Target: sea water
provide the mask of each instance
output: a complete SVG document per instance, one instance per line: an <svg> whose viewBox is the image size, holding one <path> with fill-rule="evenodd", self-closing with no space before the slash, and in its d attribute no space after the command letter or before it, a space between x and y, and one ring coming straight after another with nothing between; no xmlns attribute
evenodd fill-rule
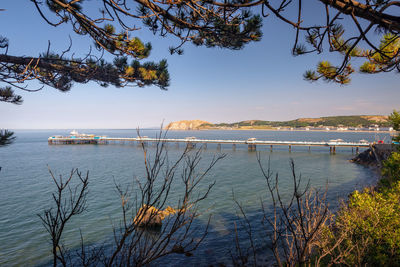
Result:
<svg viewBox="0 0 400 267"><path fill-rule="evenodd" d="M49 236L37 215L53 205L51 194L56 188L49 173L49 169L57 176L67 177L73 168L77 168L85 175L89 172L89 189L87 210L71 220L64 234L66 245L74 250L80 247L80 231L86 244L102 244L112 240L113 226L118 225L121 217L121 202L115 188L116 184L125 186L134 184L134 180L144 177L144 158L142 148L135 144L81 145L48 145L47 138L53 135L69 135L69 130L19 130L14 132L17 138L12 145L0 148L0 266L44 266L51 265L51 246ZM294 160L296 173L301 175L304 182L310 181L311 187L322 188L328 187L328 198L332 209L337 208L340 199L345 198L354 190L376 182L378 175L375 170L348 162L354 155L351 148L337 148L335 155L329 154L329 147L311 147L311 151L306 147L292 147L291 151L285 146L274 146L272 152L269 146L257 146L257 152L249 152L246 145L238 145L235 150L229 145L222 145L220 152L215 144L209 144L202 152L199 171L206 167L214 156L221 153L226 155L224 159L219 161L202 183L200 188L205 190L207 186L215 181L215 185L208 196L198 207L203 214L194 221L201 234L211 215L209 233L199 248L190 259L180 254L158 261L158 265L207 265L219 262L229 262L235 238L234 222L238 219L238 211L234 198L243 206L252 223L253 230L261 235L263 228L259 220L262 202L266 208L271 204L264 178L257 161L258 154L267 168L268 162L272 171L279 174L279 184L282 195L290 195L293 181L290 168L290 161ZM364 139L372 142L378 140L389 140L389 134L343 132L279 131L171 131L167 133L167 138L183 138L191 136L202 139L245 140L252 137L261 140L294 141L326 141L340 138L345 141L354 142ZM137 137L137 130L92 130L88 129L81 132L112 137ZM184 151L184 145L168 144L168 153L171 163ZM180 197L181 188L173 188L170 195L171 204ZM155 137L160 130L141 130L141 136ZM239 239L246 240L245 230L238 229ZM150 157L155 150L150 143L148 147ZM261 251L266 242L258 241Z"/></svg>

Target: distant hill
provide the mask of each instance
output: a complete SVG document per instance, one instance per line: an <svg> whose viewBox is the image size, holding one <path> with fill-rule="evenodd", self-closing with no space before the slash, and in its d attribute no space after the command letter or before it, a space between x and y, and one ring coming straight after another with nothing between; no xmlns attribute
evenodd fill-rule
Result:
<svg viewBox="0 0 400 267"><path fill-rule="evenodd" d="M376 115L356 115L352 116L334 116L315 118L300 118L295 120L285 121L273 121L251 120L232 123L226 123L214 124L215 127L249 127L247 126L256 127L260 126L279 127L325 127L329 126L336 127L367 127L371 125L377 125L380 127L386 127L390 126L390 122L388 120L388 116Z"/></svg>
<svg viewBox="0 0 400 267"><path fill-rule="evenodd" d="M316 118L300 118L295 120L285 121L273 121L253 120L249 120L231 123L223 123L213 124L207 121L195 120L180 121L171 123L165 128L173 130L187 130L210 129L265 129L281 127L291 127L295 128L306 127L359 127L359 128L372 126L373 125L377 125L380 127L389 127L390 123L388 120L388 116L378 115L355 115L351 116L332 116Z"/></svg>
<svg viewBox="0 0 400 267"><path fill-rule="evenodd" d="M388 116L376 115L356 115L354 116L334 116L315 118L300 118L295 120L285 121L268 121L256 120L244 121L233 123L226 124L228 123L214 124L218 127L223 126L235 127L252 126L259 126L282 127L312 127L327 126L338 127L342 126L347 127L367 127L371 125L377 125L381 127L389 126L390 124L388 121Z"/></svg>

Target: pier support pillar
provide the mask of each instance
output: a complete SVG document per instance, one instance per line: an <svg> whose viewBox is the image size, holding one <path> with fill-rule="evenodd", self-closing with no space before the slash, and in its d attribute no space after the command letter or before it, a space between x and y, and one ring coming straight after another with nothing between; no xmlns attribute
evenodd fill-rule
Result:
<svg viewBox="0 0 400 267"><path fill-rule="evenodd" d="M249 144L248 147L248 151L256 151L256 145L254 144Z"/></svg>
<svg viewBox="0 0 400 267"><path fill-rule="evenodd" d="M218 144L217 146L217 150L220 151L221 149L221 144Z"/></svg>
<svg viewBox="0 0 400 267"><path fill-rule="evenodd" d="M311 146L309 146L308 149L309 152L311 152Z"/></svg>
<svg viewBox="0 0 400 267"><path fill-rule="evenodd" d="M195 146L195 144L190 142L187 143L187 148L189 149L193 149Z"/></svg>
<svg viewBox="0 0 400 267"><path fill-rule="evenodd" d="M207 148L207 143L205 143L202 145L204 150L208 149Z"/></svg>
<svg viewBox="0 0 400 267"><path fill-rule="evenodd" d="M330 154L332 154L332 146L330 146Z"/></svg>
<svg viewBox="0 0 400 267"><path fill-rule="evenodd" d="M336 146L333 146L333 154L336 154Z"/></svg>
<svg viewBox="0 0 400 267"><path fill-rule="evenodd" d="M356 147L356 154L359 154L359 147Z"/></svg>
<svg viewBox="0 0 400 267"><path fill-rule="evenodd" d="M273 150L273 145L270 145L270 152L274 151Z"/></svg>
<svg viewBox="0 0 400 267"><path fill-rule="evenodd" d="M289 145L289 152L291 152L291 145Z"/></svg>
<svg viewBox="0 0 400 267"><path fill-rule="evenodd" d="M235 151L236 151L236 144L233 144L232 146L232 150Z"/></svg>

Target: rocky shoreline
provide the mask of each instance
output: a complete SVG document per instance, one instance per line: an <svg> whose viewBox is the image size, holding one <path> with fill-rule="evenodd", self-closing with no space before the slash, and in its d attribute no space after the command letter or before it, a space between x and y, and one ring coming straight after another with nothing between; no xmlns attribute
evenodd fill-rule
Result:
<svg viewBox="0 0 400 267"><path fill-rule="evenodd" d="M394 145L388 144L375 144L365 151L359 154L354 158L350 161L362 165L374 167L378 167L378 168L382 167L382 161L386 160L390 155L396 149Z"/></svg>

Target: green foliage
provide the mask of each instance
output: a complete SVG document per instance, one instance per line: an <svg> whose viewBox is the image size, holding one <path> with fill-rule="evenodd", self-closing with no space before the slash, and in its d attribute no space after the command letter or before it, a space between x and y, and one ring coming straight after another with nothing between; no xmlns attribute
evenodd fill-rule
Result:
<svg viewBox="0 0 400 267"><path fill-rule="evenodd" d="M38 1L34 0L33 2L43 19L52 26L56 27L62 24L70 24L77 34L87 36L95 43L95 47L102 53L109 52L114 58L113 62L106 62L102 55L96 55L91 52L82 58L76 58L73 51L71 56L68 55L71 47L59 54L51 52L42 53L39 57L9 56L5 50L0 54L2 64L0 70L2 75L0 80L14 86L18 89L30 91L36 91L42 88L30 90L18 85L32 80L37 80L42 83L63 92L69 91L75 83L86 83L93 81L104 87L111 85L118 87L131 86L141 86L155 85L165 90L169 85L169 75L166 61L154 62L148 62L138 61L149 57L152 47L150 43L145 43L130 33L138 29L134 27L128 28L122 21L101 17L106 15L105 10L100 10L98 18L93 19L85 12L83 6L88 3L82 0L78 1L54 0ZM0 102L6 102L16 104L22 104L22 97L15 94L11 87L0 88ZM7 49L9 45L7 38L0 36L0 49ZM131 62L127 63L129 57Z"/></svg>
<svg viewBox="0 0 400 267"><path fill-rule="evenodd" d="M334 48L335 49L345 55L346 54L347 54L351 57L358 57L363 55L363 53L362 49L358 48L359 47L353 45L351 42L347 42L341 37L342 33L341 32L340 36L335 36L331 38L331 42Z"/></svg>
<svg viewBox="0 0 400 267"><path fill-rule="evenodd" d="M380 186L382 186L387 187L391 185L395 182L400 181L400 153L398 152L393 152L389 157L388 159L383 162L383 166L381 171L382 177L380 181Z"/></svg>
<svg viewBox="0 0 400 267"><path fill-rule="evenodd" d="M400 131L400 113L397 111L395 110L390 114L389 119L393 125L394 130L399 131Z"/></svg>
<svg viewBox="0 0 400 267"><path fill-rule="evenodd" d="M72 61L64 59L57 54L49 53L41 55L41 61L52 64L50 67L45 65L36 69L40 75L39 80L43 83L48 85L61 91L69 91L74 82L85 83L92 81L96 82L103 86L113 85L117 87L121 87L133 83L138 86L155 85L165 90L169 85L169 74L167 68L168 66L166 60L161 60L158 64L153 62L146 62L142 64L138 60L134 60L129 63L127 57L116 57L112 63L107 62L103 59L96 61L90 58L85 60L76 58ZM136 44L140 46L141 43ZM20 68L25 67L21 65Z"/></svg>
<svg viewBox="0 0 400 267"><path fill-rule="evenodd" d="M201 128L202 127L207 128L215 126L214 125L210 123L204 123L199 126Z"/></svg>
<svg viewBox="0 0 400 267"><path fill-rule="evenodd" d="M303 74L303 78L306 80L311 82L316 81L319 79L316 72L312 70L308 70Z"/></svg>
<svg viewBox="0 0 400 267"><path fill-rule="evenodd" d="M368 54L368 61L364 62L360 67L360 71L366 73L374 73L379 72L383 70L389 66L389 67L395 64L396 60L398 60L398 54L400 46L400 36L391 33L387 33L382 36L379 47L379 51L371 50L366 51L366 54Z"/></svg>
<svg viewBox="0 0 400 267"><path fill-rule="evenodd" d="M348 84L350 81L350 76L354 71L350 63L351 58L356 57L362 57L368 59L359 67L359 71L363 73L376 73L393 69L398 64L400 43L400 36L395 34L389 33L383 34L378 48L375 50L366 50L359 47L352 40L343 38L344 33L345 31L343 26L339 24L336 24L331 27L332 34L330 41L332 51L337 51L346 57L340 67L333 66L329 61L322 61L318 63L316 70L308 70L303 74L304 79L313 82L322 79L328 82L334 82L342 84ZM313 30L306 37L306 42L317 48L317 43L318 31Z"/></svg>
<svg viewBox="0 0 400 267"><path fill-rule="evenodd" d="M376 124L384 127L390 125L386 122L377 122L372 120L368 120L367 118L360 116L333 116L331 117L322 117L322 124L328 126L336 126L343 125L353 127L357 127L361 125L362 126L367 127L371 125Z"/></svg>
<svg viewBox="0 0 400 267"><path fill-rule="evenodd" d="M336 127L340 126L357 127L368 127L375 124L381 127L387 127L391 125L390 122L369 120L365 117L361 116L332 116L330 117L321 117L320 120L310 121L302 120L300 119L288 121L266 121L260 120L244 121L232 123L223 123L213 125L219 127L235 127L236 125L241 126L259 126L282 127L292 127L296 128L303 127L308 127L329 126Z"/></svg>
<svg viewBox="0 0 400 267"><path fill-rule="evenodd" d="M391 187L383 188L379 192L372 189L365 189L361 192L357 191L353 192L349 198L348 205L343 207L337 215L333 233L336 236L346 236L339 249L343 251L347 249L349 252L344 258L344 263L349 266L358 266L362 265L375 266L392 266L397 265L400 261L400 207L399 203L400 197L400 182L398 181Z"/></svg>
<svg viewBox="0 0 400 267"><path fill-rule="evenodd" d="M350 77L349 79L350 74L354 72L354 70L350 64L348 64L342 69L332 65L330 62L326 61L322 61L318 63L316 71L309 70L305 72L303 76L305 80L311 81L311 82L319 80L321 78L326 81L330 82L334 82L342 84L342 85L347 84L350 82Z"/></svg>
<svg viewBox="0 0 400 267"><path fill-rule="evenodd" d="M16 95L10 86L7 86L3 88L0 88L0 102L6 102L15 104L19 105L22 104L23 101L21 96L20 95Z"/></svg>
<svg viewBox="0 0 400 267"><path fill-rule="evenodd" d="M5 146L11 144L15 139L14 133L10 131L6 130L0 130L0 147L3 146Z"/></svg>
<svg viewBox="0 0 400 267"><path fill-rule="evenodd" d="M139 20L154 33L163 36L170 34L178 38L182 43L170 48L171 53L183 54L182 45L189 41L197 45L235 49L241 49L247 44L261 39L263 18L268 16L270 12L296 29L296 40L292 50L292 54L322 53L325 48L325 44L329 45L329 51L340 53L343 57L342 63L334 64L327 61L319 62L317 68L306 72L303 77L309 81L323 80L347 85L354 70L350 64L353 57L364 57L367 61L359 67L361 72L372 73L399 69L400 25L394 16L387 16L385 9L392 5L392 1L375 0L367 1L363 7L339 7L335 1L326 4L325 13L327 19L314 25L309 25L302 19L300 11L297 23L286 17L285 11L289 6L294 5L294 1L282 1L280 7L266 1L230 0L222 2L204 1L193 3L189 1L102 1L105 7L91 13L89 1L45 0L46 1L32 0L44 21L54 27L69 24L75 33L87 37L95 43L95 47L102 53L107 52L116 57L130 57L134 60L141 60L149 57L152 48L150 43L144 43L134 34L139 28L135 27L135 19ZM37 57L8 56L7 51L9 44L5 37L0 36L0 48L5 50L0 54L2 65L0 71L3 75L0 80L12 85L36 79L43 83L62 91L68 91L74 82L83 83L94 81L103 86L114 85L118 87L129 85L143 86L148 85L155 85L165 90L169 83L169 75L162 63L145 63L140 66L124 63L114 66L101 60L94 62L95 58L104 58L91 52L86 55L85 60L75 60L73 50L70 57L65 56L71 47L61 53L64 57L54 62L47 61L51 57ZM380 44L372 44L368 39L367 33L370 29L358 24L356 17L368 20L373 24L379 25L377 30L384 30ZM348 25L339 23L343 16L351 15L361 34L351 37L344 35ZM329 14L330 6L340 12L332 18ZM348 10L361 8L365 10L361 14ZM306 125L294 121L291 127L300 127ZM371 50L362 49L362 44L367 45ZM301 36L305 37L304 45L300 40ZM257 15L256 6L261 8ZM380 19L385 14L385 20Z"/></svg>
<svg viewBox="0 0 400 267"><path fill-rule="evenodd" d="M323 74L326 79L333 79L336 74L336 67L332 66L329 61L323 61L318 64L317 71L318 73Z"/></svg>
<svg viewBox="0 0 400 267"><path fill-rule="evenodd" d="M394 110L388 118L392 125L394 130L399 131L400 131L400 113L398 111ZM400 142L400 134L393 138L394 141Z"/></svg>
<svg viewBox="0 0 400 267"><path fill-rule="evenodd" d="M383 162L383 166L381 171L382 177L379 185L387 187L392 185L395 181L396 182L400 181L400 152L392 152L388 159ZM391 124L396 131L400 131L400 113L395 110L389 115L388 119ZM399 142L400 140L400 135L396 135L398 136L393 137L393 140Z"/></svg>
<svg viewBox="0 0 400 267"><path fill-rule="evenodd" d="M376 65L368 61L364 62L360 67L360 71L364 73L372 73L376 71Z"/></svg>
<svg viewBox="0 0 400 267"><path fill-rule="evenodd" d="M292 54L295 56L302 55L306 53L307 53L307 47L303 44L299 44L293 49Z"/></svg>
<svg viewBox="0 0 400 267"><path fill-rule="evenodd" d="M212 32L206 31L201 31L193 40L194 45L204 45L208 47L222 47L232 49L240 49L244 47L244 45L252 41L260 41L262 36L261 30L260 29L262 25L262 21L261 17L257 15L249 17L246 13L242 17L238 17L233 19L230 23L226 23L224 19L217 17L211 18L210 20L213 24L214 29Z"/></svg>
<svg viewBox="0 0 400 267"><path fill-rule="evenodd" d="M115 28L114 26L110 24L106 24L104 27L104 31L105 30L107 34L114 34L115 32Z"/></svg>
<svg viewBox="0 0 400 267"><path fill-rule="evenodd" d="M167 2L166 9L169 16L161 18L153 15L153 9L154 2L150 1L148 6L141 4L137 9L138 15L144 18L143 23L154 33L158 32L162 35L165 35L164 30L167 27L172 34L185 41L192 41L196 46L219 47L234 49L240 49L250 42L261 40L262 34L261 30L262 24L262 17L259 15L254 15L247 9L238 10L229 8L226 9L216 8L212 3L204 2L194 5L202 8L193 9L193 5L180 1L173 1ZM182 54L183 50L178 47L170 47L170 54L175 53ZM165 7L160 5L160 10ZM163 16L163 11L159 15Z"/></svg>
<svg viewBox="0 0 400 267"><path fill-rule="evenodd" d="M321 254L330 251L329 256L323 260L327 262L331 261L349 266L398 266L400 259L400 153L394 151L387 160L383 162L382 173L382 177L377 188L365 188L362 192L354 191L349 197L347 204L344 204L339 211L334 222L324 233L321 238Z"/></svg>

